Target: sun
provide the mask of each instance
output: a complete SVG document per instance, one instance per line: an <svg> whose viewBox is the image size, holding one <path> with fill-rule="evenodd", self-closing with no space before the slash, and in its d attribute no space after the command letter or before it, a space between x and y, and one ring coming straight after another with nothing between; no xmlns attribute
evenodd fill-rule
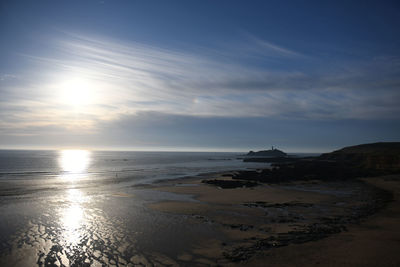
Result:
<svg viewBox="0 0 400 267"><path fill-rule="evenodd" d="M95 99L95 89L93 83L86 79L80 78L73 78L63 82L58 86L59 90L58 94L59 98L59 101L63 104L75 107L82 107L87 106L93 103Z"/></svg>

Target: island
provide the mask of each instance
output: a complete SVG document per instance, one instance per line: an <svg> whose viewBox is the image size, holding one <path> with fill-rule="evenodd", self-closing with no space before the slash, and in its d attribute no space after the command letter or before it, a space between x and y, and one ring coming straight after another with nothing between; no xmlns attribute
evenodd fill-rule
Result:
<svg viewBox="0 0 400 267"><path fill-rule="evenodd" d="M270 150L263 150L255 152L253 151L249 151L245 156L243 159L244 162L262 162L271 163L286 162L290 159L291 160L296 160L292 157L289 157L289 155L281 150L277 149L272 146Z"/></svg>
<svg viewBox="0 0 400 267"><path fill-rule="evenodd" d="M253 151L249 151L246 155L246 156L257 157L267 157L271 158L276 157L287 157L288 155L284 152L280 150L275 148L272 146L270 150L263 150L255 152Z"/></svg>

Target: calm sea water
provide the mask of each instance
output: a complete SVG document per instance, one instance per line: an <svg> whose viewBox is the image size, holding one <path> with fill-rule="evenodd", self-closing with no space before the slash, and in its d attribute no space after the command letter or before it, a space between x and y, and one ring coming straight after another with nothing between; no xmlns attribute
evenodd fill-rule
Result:
<svg viewBox="0 0 400 267"><path fill-rule="evenodd" d="M267 165L258 163L244 163L240 158L240 153L163 152L123 152L101 151L72 150L46 151L0 150L0 196L14 195L64 189L72 186L77 187L98 187L104 185L118 187L123 187L163 180L195 175L202 173L213 172L236 169L255 168Z"/></svg>

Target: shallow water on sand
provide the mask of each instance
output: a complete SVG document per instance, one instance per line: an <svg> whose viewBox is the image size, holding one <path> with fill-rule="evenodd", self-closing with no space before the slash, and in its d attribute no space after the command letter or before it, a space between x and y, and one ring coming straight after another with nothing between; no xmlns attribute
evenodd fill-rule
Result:
<svg viewBox="0 0 400 267"><path fill-rule="evenodd" d="M140 185L162 179L175 178L206 172L259 167L261 164L244 164L236 158L238 154L228 153L146 153L70 151L0 151L0 265L15 266L121 266L134 263L161 265L176 264L177 251L181 253L196 245L196 241L215 237L219 234L207 224L187 225L184 217L153 211L145 207L145 203L163 200L179 200L194 201L188 196L150 190Z"/></svg>
<svg viewBox="0 0 400 267"><path fill-rule="evenodd" d="M52 264L59 266L79 266L123 265L129 263L149 262L160 265L175 263L173 259L177 257L177 252L186 251L199 237L210 238L218 235L212 228L206 225L187 225L182 217L152 211L144 207L144 203L162 199L177 200L189 200L188 197L143 189L134 189L129 192L116 192L105 194L98 194L94 192L71 188L56 196L29 201L18 201L7 207L2 206L2 219L14 233L9 236L4 236L7 232L3 231L3 237L6 241L2 242L3 262L8 262L10 266L31 266L36 264L40 266L48 266Z"/></svg>

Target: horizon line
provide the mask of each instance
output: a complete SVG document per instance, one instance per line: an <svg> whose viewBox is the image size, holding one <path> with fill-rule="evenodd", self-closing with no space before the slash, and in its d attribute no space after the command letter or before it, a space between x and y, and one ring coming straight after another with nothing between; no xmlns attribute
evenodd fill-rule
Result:
<svg viewBox="0 0 400 267"><path fill-rule="evenodd" d="M86 147L81 147L75 146L73 147L0 147L0 150L15 150L24 151L22 150L31 151L51 151L74 150L104 151L115 152L192 152L205 153L209 152L224 153L246 153L250 151L256 151L267 150L270 148L253 148L249 149L229 148L196 148L192 147L178 148L165 147L153 148L120 148L118 147L114 148L98 147L100 148ZM303 153L318 154L331 152L337 149L312 149L308 150L302 149L283 149L275 146L273 147L284 151L289 154L292 153Z"/></svg>

